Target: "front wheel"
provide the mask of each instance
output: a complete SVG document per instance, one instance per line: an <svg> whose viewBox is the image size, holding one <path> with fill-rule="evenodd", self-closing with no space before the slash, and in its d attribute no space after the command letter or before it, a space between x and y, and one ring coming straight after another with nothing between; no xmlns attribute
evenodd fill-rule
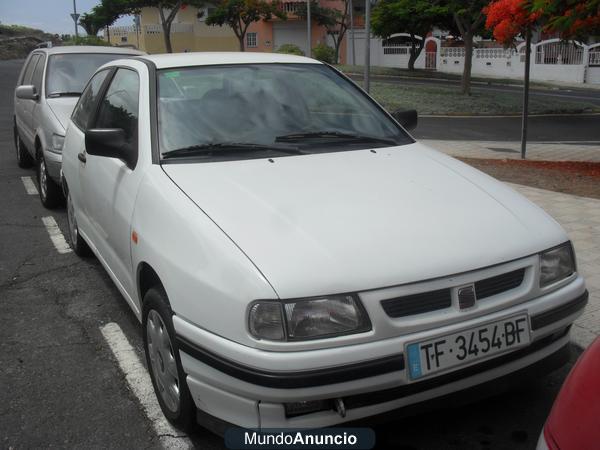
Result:
<svg viewBox="0 0 600 450"><path fill-rule="evenodd" d="M59 185L49 176L46 165L44 156L40 154L38 161L37 173L40 199L45 208L51 209L55 208L61 204L63 200L63 195Z"/></svg>
<svg viewBox="0 0 600 450"><path fill-rule="evenodd" d="M75 216L75 212L74 207L70 193L67 193L67 216L69 231L70 244L72 249L78 256L82 257L90 255L91 251L89 247L85 241L80 235L77 223Z"/></svg>
<svg viewBox="0 0 600 450"><path fill-rule="evenodd" d="M149 290L144 297L142 315L143 337L146 360L155 392L164 415L177 428L187 431L194 425L196 411L195 406L187 385L186 376L182 368L172 320L172 313L166 293L160 286Z"/></svg>

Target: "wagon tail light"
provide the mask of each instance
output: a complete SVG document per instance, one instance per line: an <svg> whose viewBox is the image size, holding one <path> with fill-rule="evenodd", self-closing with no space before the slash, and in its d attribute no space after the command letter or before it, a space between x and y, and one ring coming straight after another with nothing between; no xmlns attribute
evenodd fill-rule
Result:
<svg viewBox="0 0 600 450"><path fill-rule="evenodd" d="M250 306L248 315L249 331L255 338L279 341L298 341L332 337L363 332L371 330L371 324L364 308L357 296L353 294L346 294L321 297L278 301L268 300L261 300L253 302Z"/></svg>

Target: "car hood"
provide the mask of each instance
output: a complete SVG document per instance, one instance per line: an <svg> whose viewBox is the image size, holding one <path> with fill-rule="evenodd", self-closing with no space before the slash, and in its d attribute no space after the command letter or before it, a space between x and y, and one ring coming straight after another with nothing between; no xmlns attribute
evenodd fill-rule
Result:
<svg viewBox="0 0 600 450"><path fill-rule="evenodd" d="M530 255L567 240L563 229L543 211L506 185L450 157L417 143L399 147L298 156L225 162L164 164L164 171L239 247L266 277L281 298L288 298L365 290L414 282L476 269Z"/></svg>
<svg viewBox="0 0 600 450"><path fill-rule="evenodd" d="M69 120L75 106L79 98L79 97L74 96L67 97L47 98L47 103L50 108L60 123L63 128L66 129Z"/></svg>

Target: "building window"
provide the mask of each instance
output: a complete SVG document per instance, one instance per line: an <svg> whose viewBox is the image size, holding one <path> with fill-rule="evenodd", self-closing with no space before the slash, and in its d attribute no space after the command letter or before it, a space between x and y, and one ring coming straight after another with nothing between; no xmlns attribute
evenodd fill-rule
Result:
<svg viewBox="0 0 600 450"><path fill-rule="evenodd" d="M128 40L127 36L122 36L121 38L121 42L124 43L128 42Z"/></svg>
<svg viewBox="0 0 600 450"><path fill-rule="evenodd" d="M246 46L249 48L253 48L257 47L257 33L255 32L251 32L253 33L247 33L246 36Z"/></svg>
<svg viewBox="0 0 600 450"><path fill-rule="evenodd" d="M210 16L216 9L216 7L211 6L207 6L203 8L199 8L197 16L198 20L198 22L204 22L208 16Z"/></svg>

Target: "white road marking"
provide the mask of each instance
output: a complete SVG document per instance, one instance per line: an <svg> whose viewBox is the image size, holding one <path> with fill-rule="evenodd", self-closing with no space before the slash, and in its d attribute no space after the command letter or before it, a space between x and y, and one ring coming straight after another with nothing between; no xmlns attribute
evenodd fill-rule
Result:
<svg viewBox="0 0 600 450"><path fill-rule="evenodd" d="M26 191L28 195L38 195L38 191L35 184L30 176L24 176L26 177L21 177L21 179L24 185Z"/></svg>
<svg viewBox="0 0 600 450"><path fill-rule="evenodd" d="M64 254L72 252L72 250L69 245L66 241L59 227L55 220L53 216L47 216L41 218L47 230L51 240L56 249L60 254Z"/></svg>
<svg viewBox="0 0 600 450"><path fill-rule="evenodd" d="M174 428L163 415L155 395L150 377L146 369L140 361L136 353L117 323L109 323L100 328L100 330L116 358L130 388L137 397L160 440L163 447L167 449L188 449L194 447L186 434Z"/></svg>

